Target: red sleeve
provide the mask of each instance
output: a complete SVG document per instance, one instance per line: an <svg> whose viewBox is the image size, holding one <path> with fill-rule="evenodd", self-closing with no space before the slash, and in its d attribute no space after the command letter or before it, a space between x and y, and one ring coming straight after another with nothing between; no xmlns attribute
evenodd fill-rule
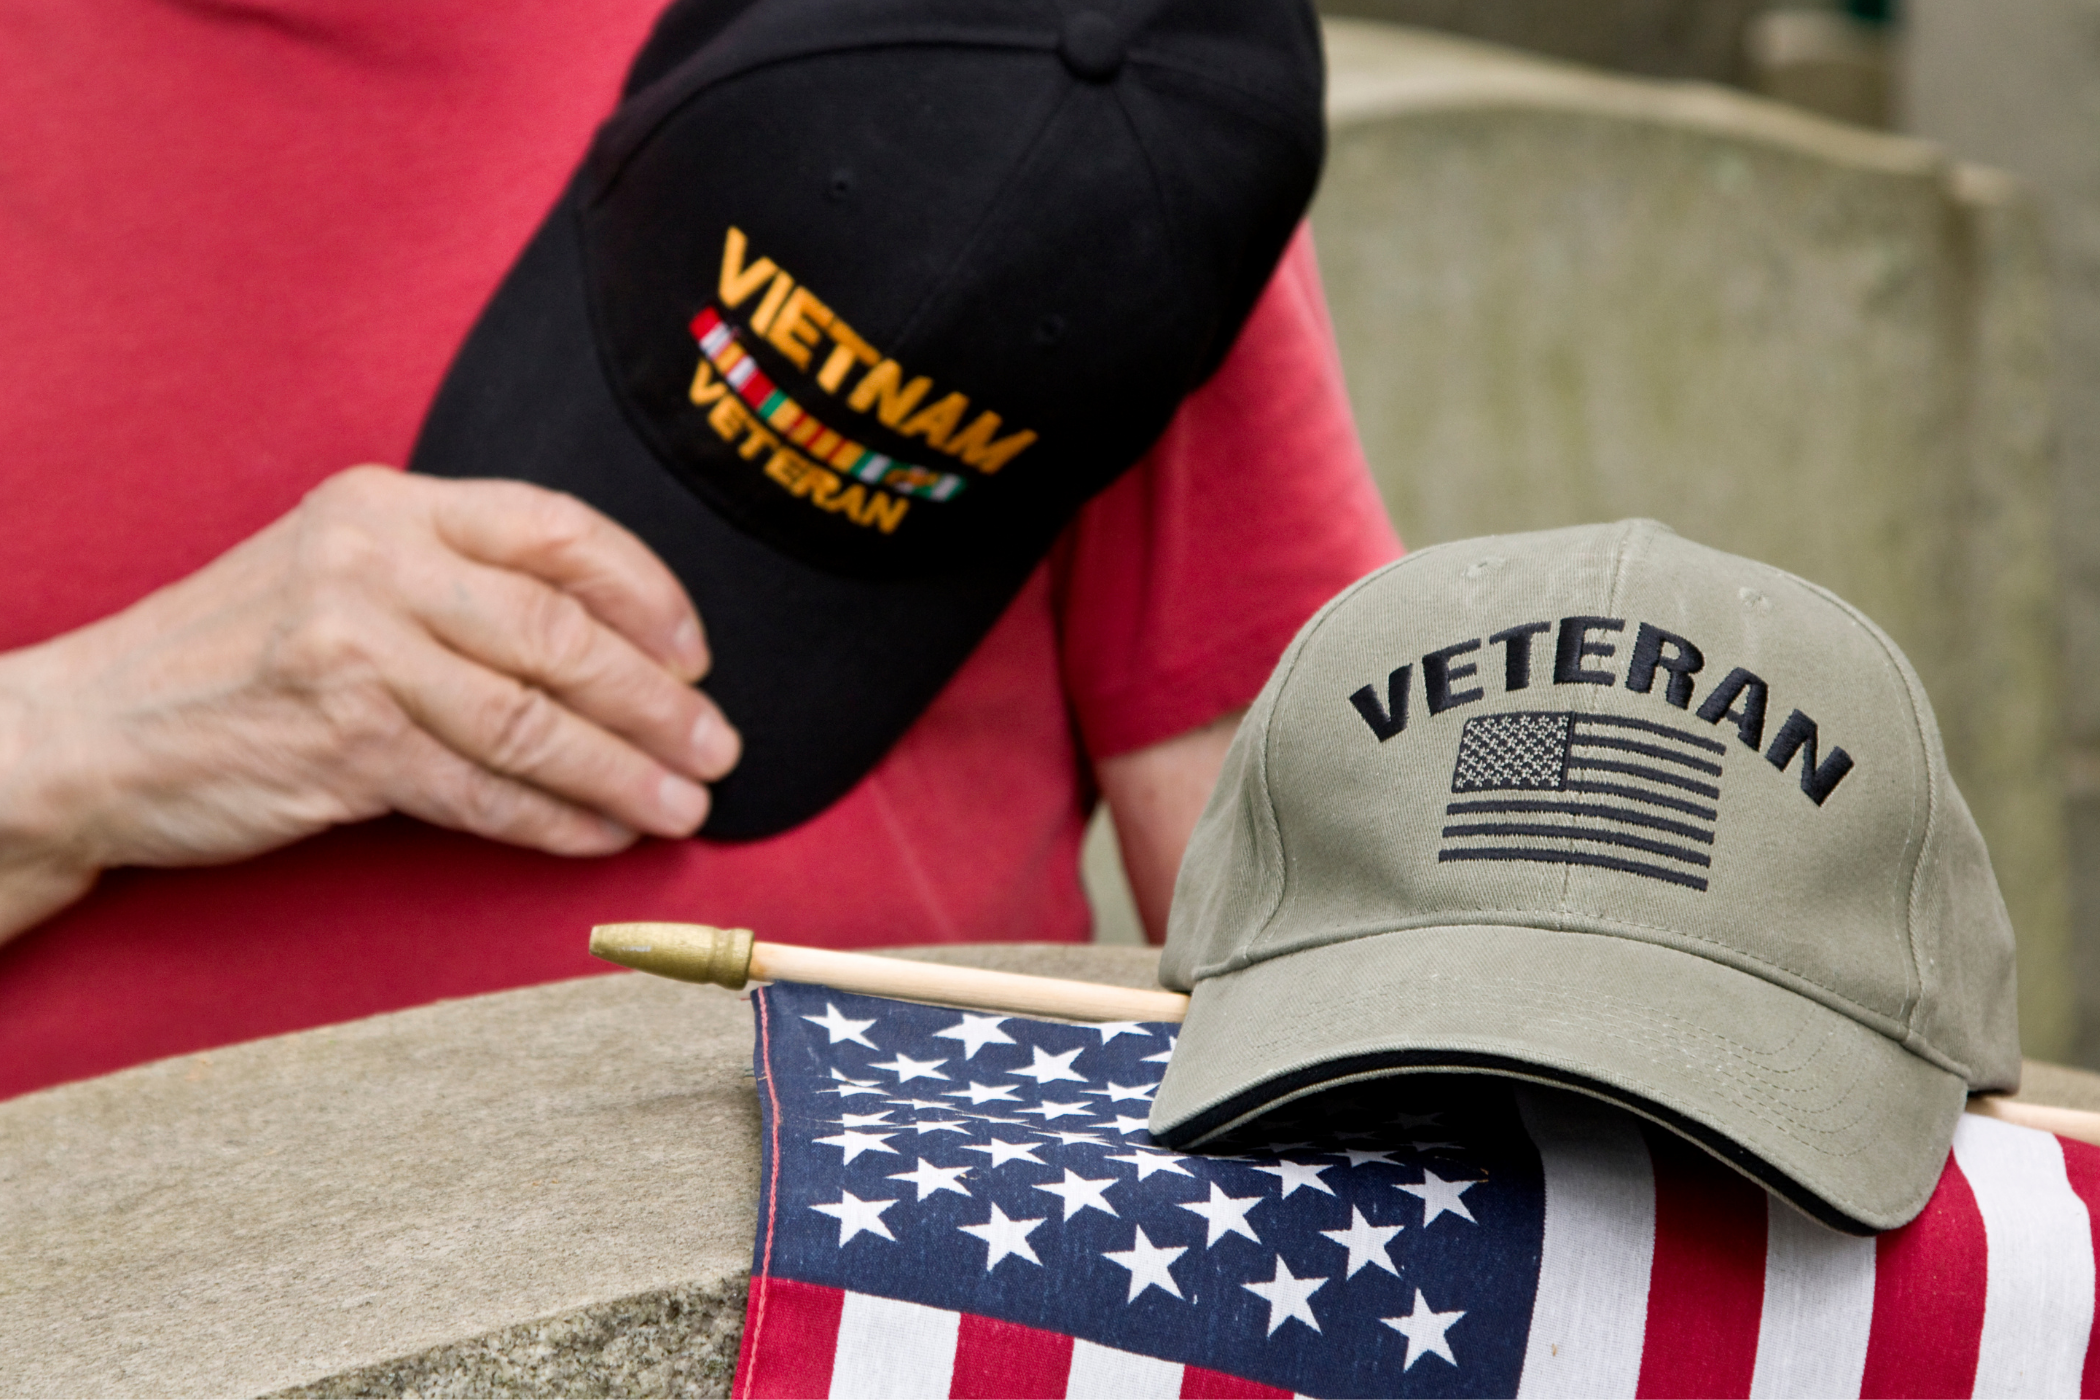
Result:
<svg viewBox="0 0 2100 1400"><path fill-rule="evenodd" d="M1189 397L1149 456L1083 509L1056 550L1063 677L1086 748L1095 759L1126 753L1171 738L1252 701L1297 627L1342 586L1401 553L1355 431L1307 228L1301 226L1234 347L1215 376Z"/></svg>

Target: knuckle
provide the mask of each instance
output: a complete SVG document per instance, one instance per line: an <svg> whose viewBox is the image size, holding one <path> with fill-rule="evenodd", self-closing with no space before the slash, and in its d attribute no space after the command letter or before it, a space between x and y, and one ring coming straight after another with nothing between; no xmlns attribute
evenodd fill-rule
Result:
<svg viewBox="0 0 2100 1400"><path fill-rule="evenodd" d="M526 774L541 768L559 743L561 713L553 700L535 687L517 684L489 702L482 728L487 737L485 748L489 765L502 772Z"/></svg>
<svg viewBox="0 0 2100 1400"><path fill-rule="evenodd" d="M597 645L596 626L582 605L570 596L550 589L537 592L526 606L521 622L520 636L531 664L542 674L566 678L580 678L592 664Z"/></svg>

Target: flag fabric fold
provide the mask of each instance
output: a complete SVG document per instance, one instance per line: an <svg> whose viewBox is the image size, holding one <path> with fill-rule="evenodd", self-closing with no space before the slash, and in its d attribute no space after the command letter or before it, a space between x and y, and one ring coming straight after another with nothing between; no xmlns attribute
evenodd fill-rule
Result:
<svg viewBox="0 0 2100 1400"><path fill-rule="evenodd" d="M2095 1207L2100 1204L2100 1149L1966 1115L1938 1191L1918 1221L1879 1237L1846 1237L1817 1224L1667 1132L1576 1095L1479 1077L1417 1076L1357 1085L1285 1108L1217 1154L1181 1155L1154 1145L1143 1124L1177 1029L1167 1024L1077 1025L967 1012L781 983L755 991L757 1081L764 1118L761 1198L749 1308L734 1394L759 1396L2092 1395L2100 1390L2093 1354Z"/></svg>

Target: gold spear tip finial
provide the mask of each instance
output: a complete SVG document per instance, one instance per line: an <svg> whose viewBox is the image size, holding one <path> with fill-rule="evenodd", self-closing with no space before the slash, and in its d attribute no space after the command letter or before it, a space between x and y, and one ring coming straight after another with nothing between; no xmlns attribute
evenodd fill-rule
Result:
<svg viewBox="0 0 2100 1400"><path fill-rule="evenodd" d="M662 922L630 922L599 925L592 928L589 950L592 955L623 966L669 978L742 990L747 984L754 937L750 929L723 929L705 925Z"/></svg>

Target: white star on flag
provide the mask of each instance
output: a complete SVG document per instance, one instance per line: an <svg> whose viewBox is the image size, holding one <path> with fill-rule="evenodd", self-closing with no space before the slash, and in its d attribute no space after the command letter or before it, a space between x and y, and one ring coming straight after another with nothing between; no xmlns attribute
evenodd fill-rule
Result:
<svg viewBox="0 0 2100 1400"><path fill-rule="evenodd" d="M890 1101L902 1107L909 1107L917 1110L950 1113L959 1111L953 1107L939 1101L915 1098L893 1097Z"/></svg>
<svg viewBox="0 0 2100 1400"><path fill-rule="evenodd" d="M1388 1227L1371 1225L1360 1209L1352 1205L1350 1226L1343 1230L1326 1230L1318 1233L1349 1250L1344 1279L1351 1278L1366 1265L1377 1267L1398 1278L1398 1271L1391 1259L1388 1248L1390 1239L1405 1228L1399 1225Z"/></svg>
<svg viewBox="0 0 2100 1400"><path fill-rule="evenodd" d="M1097 1023L1087 1028L1100 1032L1104 1045L1123 1034L1140 1035L1148 1035L1152 1034L1140 1023L1126 1021Z"/></svg>
<svg viewBox="0 0 2100 1400"><path fill-rule="evenodd" d="M895 1153L895 1149L890 1149L885 1145L890 1133L877 1134L848 1129L838 1135L815 1139L816 1143L841 1147L845 1154L844 1163L850 1164L861 1154L867 1152Z"/></svg>
<svg viewBox="0 0 2100 1400"><path fill-rule="evenodd" d="M1265 1299L1270 1307L1268 1332L1271 1336L1286 1321L1299 1320L1318 1333L1320 1327L1309 1305L1309 1297L1325 1284L1326 1278L1295 1278L1279 1254L1276 1259L1275 1272L1271 1280L1244 1283L1242 1287Z"/></svg>
<svg viewBox="0 0 2100 1400"><path fill-rule="evenodd" d="M988 1248L986 1267L987 1273L1007 1256L1013 1255L1040 1266L1041 1262L1027 1241L1027 1236L1047 1219L1009 1220L995 1202L991 1207L991 1218L983 1224L958 1226L962 1231L983 1240Z"/></svg>
<svg viewBox="0 0 2100 1400"><path fill-rule="evenodd" d="M1076 1144L1088 1144L1096 1146L1106 1146L1112 1144L1089 1133L1043 1128L1033 1128L1029 1130L1040 1133L1043 1137L1056 1138L1064 1147Z"/></svg>
<svg viewBox="0 0 2100 1400"><path fill-rule="evenodd" d="M1104 1090L1087 1090L1089 1094L1104 1095L1112 1102L1139 1101L1149 1101L1157 1087L1156 1085L1125 1086L1110 1081Z"/></svg>
<svg viewBox="0 0 2100 1400"><path fill-rule="evenodd" d="M1046 1123L1067 1116L1088 1116L1092 1111L1092 1106L1084 1103L1065 1103L1046 1100L1036 1107L1017 1109L1017 1113L1027 1115L1040 1115Z"/></svg>
<svg viewBox="0 0 2100 1400"><path fill-rule="evenodd" d="M1143 1058L1140 1063L1156 1063L1165 1064L1170 1062L1174 1048L1170 1045L1168 1049Z"/></svg>
<svg viewBox="0 0 2100 1400"><path fill-rule="evenodd" d="M1033 1062L1028 1068L1016 1068L1010 1072L1033 1079L1041 1086L1058 1081L1086 1082L1086 1077L1073 1071L1071 1065L1082 1050L1076 1049L1054 1057L1039 1046L1033 1046Z"/></svg>
<svg viewBox="0 0 2100 1400"><path fill-rule="evenodd" d="M922 1201L937 1191L949 1191L969 1197L971 1193L957 1181L972 1168L966 1167L939 1167L921 1158L910 1172L894 1174L887 1179L911 1182L917 1189L917 1200Z"/></svg>
<svg viewBox="0 0 2100 1400"><path fill-rule="evenodd" d="M1454 1323L1465 1315L1463 1310L1439 1313L1430 1311L1422 1290L1416 1289L1412 1313L1405 1317L1379 1319L1408 1338L1408 1348L1402 1371L1410 1369L1420 1355L1427 1353L1438 1355L1455 1366L1457 1362L1450 1348L1445 1334Z"/></svg>
<svg viewBox="0 0 2100 1400"><path fill-rule="evenodd" d="M1135 1132L1147 1130L1148 1119L1118 1115L1113 1118L1113 1131L1121 1136Z"/></svg>
<svg viewBox="0 0 2100 1400"><path fill-rule="evenodd" d="M838 1121L846 1128L864 1128L878 1125L892 1127L902 1126L888 1123L889 1111L879 1113L869 1114L844 1113Z"/></svg>
<svg viewBox="0 0 2100 1400"><path fill-rule="evenodd" d="M905 1124L896 1125L899 1129L910 1128L922 1137L930 1132L946 1131L966 1134L969 1130L966 1125L959 1121L926 1120Z"/></svg>
<svg viewBox="0 0 2100 1400"><path fill-rule="evenodd" d="M934 1033L936 1037L953 1039L963 1043L965 1060L970 1059L987 1044L1015 1044L1014 1040L998 1028L1010 1017L985 1016L963 1013L961 1023Z"/></svg>
<svg viewBox="0 0 2100 1400"><path fill-rule="evenodd" d="M1256 1165L1253 1170L1275 1176L1282 1182L1282 1198L1287 1199L1300 1187L1306 1187L1333 1196L1334 1191L1319 1179L1321 1173L1332 1168L1333 1164L1316 1165L1285 1160L1272 1165Z"/></svg>
<svg viewBox="0 0 2100 1400"><path fill-rule="evenodd" d="M1393 1166L1400 1165L1392 1161L1389 1150L1340 1149L1338 1155L1347 1156L1350 1167L1359 1167L1368 1163L1374 1163Z"/></svg>
<svg viewBox="0 0 2100 1400"><path fill-rule="evenodd" d="M1241 1235L1260 1244L1259 1237L1245 1219L1249 1211L1265 1199L1259 1195L1246 1198L1228 1198L1215 1182L1210 1182L1208 1201L1178 1203L1180 1207L1205 1218L1208 1229L1206 1248L1213 1246L1228 1233Z"/></svg>
<svg viewBox="0 0 2100 1400"><path fill-rule="evenodd" d="M839 1087L830 1091L842 1097L851 1097L857 1095L871 1095L882 1096L883 1092L873 1081L865 1081L849 1078L834 1067L831 1071L831 1077L838 1083Z"/></svg>
<svg viewBox="0 0 2100 1400"><path fill-rule="evenodd" d="M948 1092L945 1097L967 1098L973 1106L996 1100L1013 1100L1017 1086L1005 1085L990 1086L971 1081L966 1089Z"/></svg>
<svg viewBox="0 0 2100 1400"><path fill-rule="evenodd" d="M859 1233L866 1232L894 1241L894 1237L881 1218L882 1213L897 1202L893 1200L863 1201L849 1191L842 1191L842 1201L829 1204L812 1204L812 1210L835 1217L839 1222L840 1235L838 1243L841 1248Z"/></svg>
<svg viewBox="0 0 2100 1400"><path fill-rule="evenodd" d="M938 1066L945 1063L944 1059L918 1061L905 1056L900 1052L893 1061L873 1063L871 1068L889 1071L897 1074L900 1084L918 1078L926 1078L938 1080L948 1080L948 1076L937 1072Z"/></svg>
<svg viewBox="0 0 2100 1400"><path fill-rule="evenodd" d="M1120 1180L1114 1177L1096 1180L1082 1178L1070 1168L1066 1168L1061 1183L1035 1183L1034 1189L1058 1196L1063 1204L1063 1220L1070 1220L1074 1214L1087 1209L1095 1209L1115 1217L1118 1213L1105 1199L1105 1190Z"/></svg>
<svg viewBox="0 0 2100 1400"><path fill-rule="evenodd" d="M1170 1270L1172 1263L1186 1252L1186 1247L1153 1245L1141 1227L1136 1225L1134 1245L1128 1251L1104 1252L1102 1257L1130 1271L1129 1290L1126 1302L1134 1302L1146 1288L1157 1287L1177 1298L1184 1297Z"/></svg>
<svg viewBox="0 0 2100 1400"><path fill-rule="evenodd" d="M1448 1212L1471 1223L1477 1222L1461 1199L1462 1193L1479 1182L1473 1181L1447 1181L1425 1167L1422 1182L1418 1184L1396 1184L1396 1189L1416 1196L1423 1202L1424 1212L1423 1224L1425 1228L1443 1213Z"/></svg>
<svg viewBox="0 0 2100 1400"><path fill-rule="evenodd" d="M862 1045L872 1050L880 1048L861 1034L875 1023L875 1018L856 1021L842 1015L833 1003L827 1002L825 1015L820 1017L805 1015L801 1018L823 1027L829 1037L828 1044L834 1044L849 1041Z"/></svg>
<svg viewBox="0 0 2100 1400"><path fill-rule="evenodd" d="M1129 1163L1136 1167L1139 1182L1143 1182L1155 1173L1168 1172L1188 1177L1193 1175L1178 1164L1184 1159L1182 1155L1167 1152L1141 1150L1133 1154L1108 1156L1105 1160Z"/></svg>
<svg viewBox="0 0 2100 1400"><path fill-rule="evenodd" d="M1015 1144L992 1138L986 1145L966 1145L961 1150L988 1153L991 1158L989 1165L995 1167L1014 1161L1024 1161L1034 1165L1049 1165L1033 1155L1040 1144Z"/></svg>

